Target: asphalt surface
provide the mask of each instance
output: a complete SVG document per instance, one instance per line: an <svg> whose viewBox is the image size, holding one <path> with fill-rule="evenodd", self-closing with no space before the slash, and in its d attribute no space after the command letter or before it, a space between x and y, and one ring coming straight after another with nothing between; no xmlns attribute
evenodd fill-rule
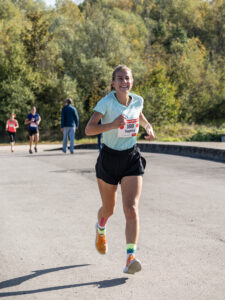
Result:
<svg viewBox="0 0 225 300"><path fill-rule="evenodd" d="M0 147L0 296L4 299L66 299L101 299L192 300L225 300L225 164L216 162L172 155L144 153L147 165L140 205L140 221L141 227L137 253L137 257L142 261L143 271L134 275L122 274L126 259L124 229L125 223L122 209L120 189L119 189L117 206L114 216L110 218L107 228L109 251L107 255L101 257L94 248L96 215L101 202L96 182L94 170L95 162L98 154L98 150L76 150L74 155L65 155L58 151L44 151L55 147L51 145L39 147L39 152L29 156L27 146L17 146L14 153L9 153L9 147Z"/></svg>

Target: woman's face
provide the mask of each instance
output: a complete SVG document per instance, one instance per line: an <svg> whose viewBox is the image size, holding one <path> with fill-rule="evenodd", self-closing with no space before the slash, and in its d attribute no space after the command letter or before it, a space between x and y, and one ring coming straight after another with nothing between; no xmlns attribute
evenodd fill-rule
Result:
<svg viewBox="0 0 225 300"><path fill-rule="evenodd" d="M133 85L133 78L130 70L126 69L122 69L115 74L115 78L112 82L112 84L117 93L129 93Z"/></svg>
<svg viewBox="0 0 225 300"><path fill-rule="evenodd" d="M36 108L34 106L31 110L32 115L35 115L36 111Z"/></svg>

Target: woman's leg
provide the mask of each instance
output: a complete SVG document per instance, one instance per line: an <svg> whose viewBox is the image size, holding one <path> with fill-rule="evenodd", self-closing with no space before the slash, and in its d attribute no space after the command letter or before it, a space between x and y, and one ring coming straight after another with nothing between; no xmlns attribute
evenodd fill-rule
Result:
<svg viewBox="0 0 225 300"><path fill-rule="evenodd" d="M98 185L101 196L102 201L102 205L98 212L98 221L100 225L100 226L104 227L106 223L108 218L113 214L117 198L117 185L112 185L105 182L101 179L98 178Z"/></svg>
<svg viewBox="0 0 225 300"><path fill-rule="evenodd" d="M30 145L29 143L30 147L30 151L32 151L32 146L34 138L34 136L32 134L30 137Z"/></svg>
<svg viewBox="0 0 225 300"><path fill-rule="evenodd" d="M139 216L138 209L139 199L141 194L142 188L142 176L127 176L122 179L121 184L121 188L123 204L123 207L126 220L126 232L125 230L126 238L126 242L136 244L138 239L139 231Z"/></svg>
<svg viewBox="0 0 225 300"><path fill-rule="evenodd" d="M10 143L11 148L11 152L15 151L14 150L14 134L13 133L9 133Z"/></svg>
<svg viewBox="0 0 225 300"><path fill-rule="evenodd" d="M127 255L127 261L124 270L125 273L133 274L141 270L141 265L140 261L135 258L136 246L138 238L139 232L139 219L138 206L142 188L142 176L128 176L123 178L121 182L121 186L123 205L124 212L126 220L126 229Z"/></svg>
<svg viewBox="0 0 225 300"><path fill-rule="evenodd" d="M14 142L9 143L11 144L11 152L14 152Z"/></svg>
<svg viewBox="0 0 225 300"><path fill-rule="evenodd" d="M107 221L109 217L113 214L116 202L117 194L117 185L112 185L107 183L100 179L98 179L98 185L102 200L102 205L98 212L98 221L96 229L96 241L95 243L97 251L101 254L106 254L108 249L107 243L106 240L106 231L105 226Z"/></svg>
<svg viewBox="0 0 225 300"><path fill-rule="evenodd" d="M37 147L39 140L39 133L38 131L35 135L35 146L36 150L35 148L36 151Z"/></svg>
<svg viewBox="0 0 225 300"><path fill-rule="evenodd" d="M12 152L14 152L15 139L16 133L13 134L12 148Z"/></svg>

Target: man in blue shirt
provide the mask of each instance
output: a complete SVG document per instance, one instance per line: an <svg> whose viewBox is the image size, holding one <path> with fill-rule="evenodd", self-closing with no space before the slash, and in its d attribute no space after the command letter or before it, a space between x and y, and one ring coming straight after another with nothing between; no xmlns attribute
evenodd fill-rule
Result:
<svg viewBox="0 0 225 300"><path fill-rule="evenodd" d="M66 98L66 105L62 108L61 115L61 129L63 133L63 151L65 154L67 150L68 136L70 140L70 153L73 154L74 152L74 146L75 132L79 125L79 118L78 113L75 107L72 106L72 99L68 98L67 100Z"/></svg>

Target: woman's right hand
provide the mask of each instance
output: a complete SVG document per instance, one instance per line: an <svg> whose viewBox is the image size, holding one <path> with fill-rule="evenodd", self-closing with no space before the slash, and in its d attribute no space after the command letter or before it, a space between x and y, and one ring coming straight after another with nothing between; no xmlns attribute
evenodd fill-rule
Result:
<svg viewBox="0 0 225 300"><path fill-rule="evenodd" d="M122 114L120 115L112 122L113 128L115 128L115 129L120 127L121 126L125 125L127 122L127 118Z"/></svg>

